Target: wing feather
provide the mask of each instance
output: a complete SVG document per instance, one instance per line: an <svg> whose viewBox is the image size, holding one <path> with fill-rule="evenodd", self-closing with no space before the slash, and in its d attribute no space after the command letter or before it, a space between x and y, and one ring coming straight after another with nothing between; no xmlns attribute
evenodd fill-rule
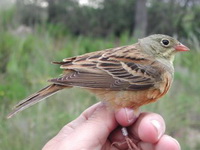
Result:
<svg viewBox="0 0 200 150"><path fill-rule="evenodd" d="M76 86L90 88L102 88L112 90L140 90L147 89L154 86L155 83L161 81L161 77L162 71L157 67L156 67L159 62L155 62L155 59L148 56L138 51L137 45L131 45L117 48L109 49L102 51L95 52L75 57L64 59L63 62L56 62L56 64L60 64L62 69L64 69L64 73L61 77L49 80L51 82L67 86Z"/></svg>

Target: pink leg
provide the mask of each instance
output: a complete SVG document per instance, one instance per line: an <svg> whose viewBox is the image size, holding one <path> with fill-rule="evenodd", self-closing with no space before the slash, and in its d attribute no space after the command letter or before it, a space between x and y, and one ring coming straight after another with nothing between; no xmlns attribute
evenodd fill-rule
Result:
<svg viewBox="0 0 200 150"><path fill-rule="evenodd" d="M133 142L134 140L130 138L129 138L127 129L125 128L127 127L122 127L121 131L122 129L122 133L125 138L125 142L120 142L122 143L117 142L113 142L111 146L117 145L120 146L126 143L127 143L128 147L128 150L140 150L140 148L138 148L138 146Z"/></svg>

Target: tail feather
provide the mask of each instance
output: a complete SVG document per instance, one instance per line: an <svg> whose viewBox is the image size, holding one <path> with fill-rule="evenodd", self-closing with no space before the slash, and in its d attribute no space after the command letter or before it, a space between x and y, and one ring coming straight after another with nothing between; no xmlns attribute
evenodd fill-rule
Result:
<svg viewBox="0 0 200 150"><path fill-rule="evenodd" d="M17 113L37 103L50 96L63 89L67 87L67 86L60 85L54 84L52 84L48 86L33 94L27 98L26 98L18 103L13 109L11 113L8 114L7 118L10 118Z"/></svg>

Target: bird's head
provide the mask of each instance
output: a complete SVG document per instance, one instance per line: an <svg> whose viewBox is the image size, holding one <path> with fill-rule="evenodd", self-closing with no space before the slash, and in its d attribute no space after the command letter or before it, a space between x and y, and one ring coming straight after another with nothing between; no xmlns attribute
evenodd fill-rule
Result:
<svg viewBox="0 0 200 150"><path fill-rule="evenodd" d="M163 58L169 60L171 62L173 62L175 54L178 52L183 51L187 51L190 49L184 45L177 40L169 36L160 34L154 34L156 35L152 35L139 40L139 44L140 44L144 52L145 52L155 57L156 58Z"/></svg>

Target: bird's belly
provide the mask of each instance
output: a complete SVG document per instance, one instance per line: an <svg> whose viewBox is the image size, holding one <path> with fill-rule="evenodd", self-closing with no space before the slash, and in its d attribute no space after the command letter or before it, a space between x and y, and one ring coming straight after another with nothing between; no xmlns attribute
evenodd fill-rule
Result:
<svg viewBox="0 0 200 150"><path fill-rule="evenodd" d="M154 102L164 95L166 94L170 87L172 82L170 74L166 72L166 74L161 82L155 84L155 86L151 88L144 90L133 91L129 91L125 90L117 91L102 89L88 89L102 100L109 103L112 108L117 109L125 107L136 109L137 109L141 106L149 103Z"/></svg>
<svg viewBox="0 0 200 150"><path fill-rule="evenodd" d="M119 91L101 90L89 90L91 91L97 95L100 99L107 102L115 109L124 108L122 107L127 107L135 109L137 109L141 106L155 101L159 98L161 94L159 90L153 89L152 90L148 89L149 90L135 91Z"/></svg>

